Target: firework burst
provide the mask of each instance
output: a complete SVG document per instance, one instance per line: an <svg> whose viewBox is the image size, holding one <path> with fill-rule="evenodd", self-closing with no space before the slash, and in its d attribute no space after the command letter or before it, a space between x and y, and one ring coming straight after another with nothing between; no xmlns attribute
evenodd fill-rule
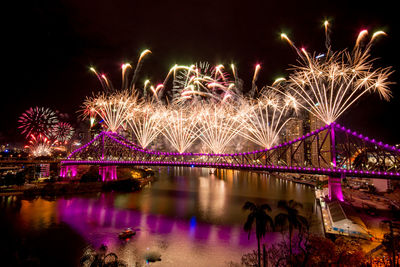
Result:
<svg viewBox="0 0 400 267"><path fill-rule="evenodd" d="M303 48L299 50L290 39L282 33L282 38L286 40L296 51L300 58L300 65L294 67L288 79L275 84L271 88L281 92L287 95L292 95L301 100L298 104L327 124L334 122L360 98L367 93L372 93L376 92L383 98L387 100L392 96L388 86L392 83L388 81L388 76L392 73L391 68L374 68L373 63L374 59L371 59L370 50L374 40L380 35L385 35L380 31L375 33L365 46L363 43L369 33L365 30L361 31L357 39L353 50L350 52L346 50L335 52L331 51L328 30L328 23L325 23L326 33L327 38L326 43L327 50L324 54L310 53Z"/></svg>
<svg viewBox="0 0 400 267"><path fill-rule="evenodd" d="M42 107L35 107L27 110L20 116L18 121L19 125L18 128L22 131L20 132L28 138L31 134L36 135L42 134L40 135L48 136L51 132L54 126L58 123L58 119L55 112L50 109Z"/></svg>
<svg viewBox="0 0 400 267"><path fill-rule="evenodd" d="M29 142L27 146L24 146L30 150L30 154L35 157L46 156L50 156L52 152L52 148L55 143L55 142L50 140L45 136L42 134L40 134L36 136L32 134L31 133Z"/></svg>
<svg viewBox="0 0 400 267"><path fill-rule="evenodd" d="M145 148L152 142L156 139L160 132L161 124L163 120L164 108L160 105L155 105L151 103L146 102L139 105L133 107L129 115L128 124L131 128L134 133L139 145L143 148Z"/></svg>
<svg viewBox="0 0 400 267"><path fill-rule="evenodd" d="M212 153L220 154L225 152L227 147L230 143L237 135L243 128L244 124L242 119L233 106L227 104L223 105L215 104L210 104L205 106L201 106L201 110L199 112L199 124L200 132L199 137Z"/></svg>
<svg viewBox="0 0 400 267"><path fill-rule="evenodd" d="M100 94L95 97L91 97L86 99L84 103L84 110L83 112L84 116L92 116L92 114L97 114L104 122L105 127L109 131L116 132L121 129L125 127L125 123L129 117L132 107L136 106L137 102L137 97L133 96L125 90L121 92L116 92L108 94Z"/></svg>
<svg viewBox="0 0 400 267"><path fill-rule="evenodd" d="M242 112L244 119L244 130L240 131L240 135L264 148L270 148L279 141L279 136L286 123L293 117L293 111L297 111L297 102L295 98L291 96L286 97L277 93L269 91L262 93L262 96L256 100L249 100L249 105L244 108Z"/></svg>
<svg viewBox="0 0 400 267"><path fill-rule="evenodd" d="M172 146L172 147L180 153L184 152L195 142L198 137L199 132L197 127L198 117L192 112L187 108L176 106L169 106L163 118L163 122L164 126L160 125L161 126L160 130L161 132Z"/></svg>
<svg viewBox="0 0 400 267"><path fill-rule="evenodd" d="M172 93L173 98L178 104L187 101L197 101L206 99L219 102L224 101L234 94L235 83L229 79L229 75L224 70L224 66L220 65L213 67L207 62L201 62L189 67L185 66L175 66L172 70L174 74L174 79Z"/></svg>
<svg viewBox="0 0 400 267"><path fill-rule="evenodd" d="M72 138L74 131L73 127L68 123L64 122L58 122L54 127L52 131L52 136L60 143L66 143Z"/></svg>

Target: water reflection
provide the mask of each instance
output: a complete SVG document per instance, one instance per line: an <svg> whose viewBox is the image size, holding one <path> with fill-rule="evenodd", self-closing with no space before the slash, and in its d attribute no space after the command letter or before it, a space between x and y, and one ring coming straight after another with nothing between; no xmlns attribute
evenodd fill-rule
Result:
<svg viewBox="0 0 400 267"><path fill-rule="evenodd" d="M311 188L274 178L262 173L253 173L228 170L217 170L215 174L209 174L208 169L184 168L183 167L157 169L157 180L139 193L109 193L61 198L55 200L39 198L32 200L28 200L17 197L2 197L0 203L0 210L8 214L6 219L11 221L18 231L40 231L56 225L59 232L63 232L66 228L70 228L84 239L86 243L97 247L104 243L114 252L131 266L138 262L143 262L143 255L151 250L161 253L162 261L153 264L163 266L224 266L225 262L232 260L239 261L242 254L256 248L256 240L252 237L249 241L247 234L243 232L242 227L246 214L240 209L246 200L262 203L267 203L274 207L279 199L295 199L303 204L306 209L312 209L314 202L314 194ZM118 240L118 232L127 227L138 229L137 234L128 242ZM269 234L270 242L281 237L277 234Z"/></svg>

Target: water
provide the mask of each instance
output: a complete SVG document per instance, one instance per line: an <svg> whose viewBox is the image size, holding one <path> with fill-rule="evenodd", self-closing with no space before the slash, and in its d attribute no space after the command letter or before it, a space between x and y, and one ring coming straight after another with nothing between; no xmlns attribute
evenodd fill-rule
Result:
<svg viewBox="0 0 400 267"><path fill-rule="evenodd" d="M293 199L302 203L307 214L315 208L315 196L312 188L272 177L262 173L226 170L219 170L214 174L209 174L209 169L175 167L156 169L156 180L140 192L130 193L103 193L88 195L71 196L54 199L39 198L27 199L20 197L0 197L0 224L3 233L0 250L8 259L16 247L24 247L17 255L32 255L33 260L39 260L41 266L77 266L84 248L89 245L96 247L105 244L131 267L138 263L145 264L144 255L149 252L160 252L162 261L149 264L156 266L226 266L229 261L240 262L241 255L257 248L257 244L253 234L249 240L247 234L242 229L247 214L241 208L246 200L261 203L268 203L273 209L280 199ZM137 234L129 240L125 241L118 240L118 233L128 226L137 229ZM270 243L280 239L280 233L272 233L267 236ZM278 212L273 210L272 216ZM312 219L316 219L316 215L312 215Z"/></svg>

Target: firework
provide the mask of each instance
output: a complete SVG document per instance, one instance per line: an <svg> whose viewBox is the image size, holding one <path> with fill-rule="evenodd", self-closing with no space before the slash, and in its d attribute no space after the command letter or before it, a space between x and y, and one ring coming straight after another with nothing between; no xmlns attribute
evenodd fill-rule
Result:
<svg viewBox="0 0 400 267"><path fill-rule="evenodd" d="M225 152L229 144L237 135L243 128L244 124L241 116L237 114L237 112L233 106L227 104L223 105L215 104L210 104L205 106L202 106L199 117L200 117L199 121L200 133L199 137L212 153L220 154Z"/></svg>
<svg viewBox="0 0 400 267"><path fill-rule="evenodd" d="M240 135L264 148L270 148L279 141L279 136L286 123L293 117L293 111L297 111L297 102L295 98L290 96L286 97L277 93L269 91L270 92L264 92L260 98L256 100L249 100L249 105L244 108L242 112L244 119L245 129L239 132Z"/></svg>
<svg viewBox="0 0 400 267"><path fill-rule="evenodd" d="M162 106L157 106L151 103L146 102L138 106L134 106L130 113L130 117L128 120L128 124L131 128L135 135L139 145L143 148L145 148L152 142L156 139L159 134L164 112Z"/></svg>
<svg viewBox="0 0 400 267"><path fill-rule="evenodd" d="M28 138L31 134L36 135L42 134L40 135L48 136L51 132L56 123L58 123L58 119L55 113L50 109L42 107L35 107L27 110L20 116L18 121L19 125L18 128L22 131L20 132Z"/></svg>
<svg viewBox="0 0 400 267"><path fill-rule="evenodd" d="M30 150L30 154L35 157L46 156L50 156L52 152L52 147L55 143L42 134L40 134L36 136L32 134L30 136L29 144L25 147L29 149Z"/></svg>
<svg viewBox="0 0 400 267"><path fill-rule="evenodd" d="M84 104L84 110L83 112L84 116L92 116L92 114L97 114L104 122L105 128L109 131L116 132L121 129L125 127L125 123L129 117L133 106L135 106L137 102L137 97L131 95L126 91L125 91L108 94L100 94L94 97L87 98Z"/></svg>
<svg viewBox="0 0 400 267"><path fill-rule="evenodd" d="M146 50L141 54L134 68L128 63L122 65L122 81L121 90L116 90L108 78L92 69L100 81L105 91L97 96L87 99L84 104L84 114L90 117L92 126L96 116L103 120L105 128L110 131L117 132L129 125L140 147L146 148L161 135L166 139L173 149L182 154L191 147L201 147L214 154L223 154L231 150L234 140L245 139L265 148L271 148L279 142L279 137L289 120L295 116L300 108L308 111L327 124L334 122L364 94L376 92L387 101L391 96L388 77L391 73L391 68L374 68L370 53L374 41L385 33L381 31L375 33L367 40L368 32L364 30L360 32L353 49L334 52L331 47L329 22L324 22L326 53L309 53L303 48L298 48L285 33L281 35L295 50L300 58L299 65L292 68L287 79L279 78L270 86L257 88L257 82L261 69L260 63L254 68L250 87L246 96L241 91L243 81L238 78L238 72L235 66L231 64L232 80L223 65L212 66L205 61L189 66L176 65L171 68L163 82L153 86L147 79L140 90L135 86L143 59L150 51ZM172 87L169 91L168 81L173 78ZM164 97L165 92L169 93Z"/></svg>
<svg viewBox="0 0 400 267"><path fill-rule="evenodd" d="M152 52L146 48L140 55L138 60L130 82L129 81L129 72L132 68L131 64L128 63L122 64L121 68L122 70L122 74L121 91L128 91L133 95L137 93L135 89L135 87L137 80L138 74L140 71L144 57ZM104 92L109 93L113 93L116 91L111 81L112 80L109 80L105 74L99 74L96 70L95 68L91 67L90 69L96 76L100 82Z"/></svg>
<svg viewBox="0 0 400 267"><path fill-rule="evenodd" d="M337 52L331 51L329 38L326 42L327 50L324 54L309 53L304 48L298 49L290 39L282 33L282 38L288 41L291 46L295 48L300 57L300 65L293 68L292 72L287 80L275 84L271 88L287 95L292 95L299 99L298 105L307 110L314 115L327 124L334 122L362 96L367 93L377 92L383 98L387 100L392 96L388 86L392 83L387 80L389 76L392 72L390 68L374 68L372 63L375 60L370 58L370 49L375 39L380 35L385 35L382 31L376 32L367 44L363 46L363 41L368 35L368 31L364 30L359 34L352 52L345 50ZM328 23L325 23L326 33L328 37Z"/></svg>
<svg viewBox="0 0 400 267"><path fill-rule="evenodd" d="M71 139L74 132L74 130L72 126L68 123L62 122L58 122L54 127L52 131L52 136L60 143L66 143Z"/></svg>
<svg viewBox="0 0 400 267"><path fill-rule="evenodd" d="M210 100L223 101L232 95L234 91L235 83L229 79L229 75L224 70L224 65L219 65L213 68L208 62L201 62L189 67L185 66L176 66L173 68L174 76L174 80L172 94L173 99L175 99L177 103L181 102L206 99Z"/></svg>
<svg viewBox="0 0 400 267"><path fill-rule="evenodd" d="M163 122L164 126L160 125L160 130L174 149L181 153L185 152L196 140L198 137L199 131L197 126L198 118L195 113L186 108L173 105L175 106L169 106L163 118Z"/></svg>

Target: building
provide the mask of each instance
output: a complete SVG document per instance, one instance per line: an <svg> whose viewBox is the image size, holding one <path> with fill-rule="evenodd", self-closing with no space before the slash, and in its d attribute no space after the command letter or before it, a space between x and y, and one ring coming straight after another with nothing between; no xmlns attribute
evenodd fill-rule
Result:
<svg viewBox="0 0 400 267"><path fill-rule="evenodd" d="M364 229L368 229L367 228L360 218L343 205L340 201L333 201L327 202L327 206L331 225L333 230L341 234L346 234L350 236L369 238L369 233Z"/></svg>
<svg viewBox="0 0 400 267"><path fill-rule="evenodd" d="M317 142L312 142L310 145L310 154L311 164L314 166L319 166L323 168L329 168L333 167L329 164L332 162L331 153L331 140L330 135L326 136L329 129L325 131L320 132L317 136ZM311 113L309 113L309 122L310 132L317 130L326 125L324 122ZM320 146L320 148L317 147Z"/></svg>
<svg viewBox="0 0 400 267"><path fill-rule="evenodd" d="M285 138L285 142L287 142L303 136L304 133L303 120L298 118L293 118L287 122L286 127ZM301 144L296 153L294 159L297 163L291 164L290 160L290 153L291 152L287 153L287 161L290 165L294 165L296 164L300 166L304 164L305 160L304 151L304 144Z"/></svg>

